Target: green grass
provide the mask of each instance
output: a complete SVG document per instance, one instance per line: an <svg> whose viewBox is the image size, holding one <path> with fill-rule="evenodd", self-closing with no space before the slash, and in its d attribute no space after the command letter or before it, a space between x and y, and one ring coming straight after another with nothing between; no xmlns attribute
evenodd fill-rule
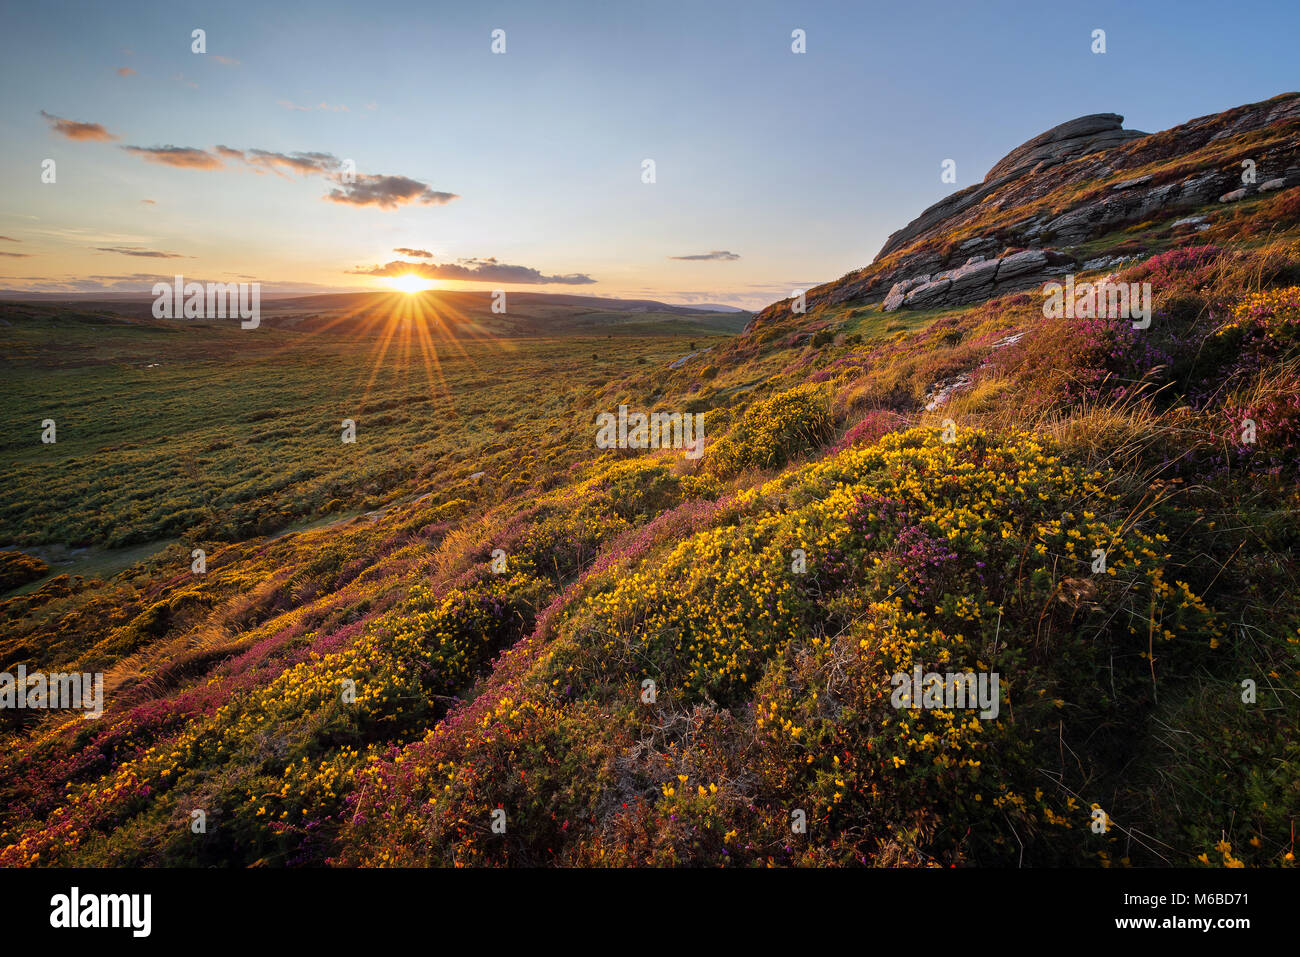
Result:
<svg viewBox="0 0 1300 957"><path fill-rule="evenodd" d="M654 338L632 333L651 326L633 324L614 337L439 341L425 348L416 336L386 344L382 337L300 333L268 327L247 332L227 325L105 321L60 312L11 316L3 330L7 362L0 392L0 464L9 478L0 492L0 544L126 547L170 538L233 539L269 533L319 517L373 509L411 490L417 481L455 465L462 474L512 463L503 446L535 442L534 425L565 415L578 390L645 368L661 368L688 351L699 329L676 333L676 322L658 326ZM41 422L55 420L57 443L41 444ZM356 444L341 442L344 419L356 422Z"/></svg>

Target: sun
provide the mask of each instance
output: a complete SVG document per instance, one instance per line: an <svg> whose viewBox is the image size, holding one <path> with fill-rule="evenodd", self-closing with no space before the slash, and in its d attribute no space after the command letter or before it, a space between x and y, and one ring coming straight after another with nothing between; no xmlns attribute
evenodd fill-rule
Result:
<svg viewBox="0 0 1300 957"><path fill-rule="evenodd" d="M390 279L389 284L396 290L408 294L412 294L434 288L433 282L415 273L407 273Z"/></svg>

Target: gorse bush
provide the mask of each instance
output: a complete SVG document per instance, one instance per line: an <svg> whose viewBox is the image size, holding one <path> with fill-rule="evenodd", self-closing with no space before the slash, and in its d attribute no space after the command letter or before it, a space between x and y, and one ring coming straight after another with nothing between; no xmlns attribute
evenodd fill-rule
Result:
<svg viewBox="0 0 1300 957"><path fill-rule="evenodd" d="M1300 342L1300 286L1291 286L1252 294L1237 303L1233 310L1231 319L1220 328L1218 335L1225 335L1238 330L1245 336L1257 339L1272 340L1279 351L1293 346Z"/></svg>
<svg viewBox="0 0 1300 957"><path fill-rule="evenodd" d="M774 468L784 464L797 455L815 450L830 438L833 427L828 396L824 388L816 384L805 384L772 396L751 406L725 436L712 444L707 455L708 465L720 474L728 476L746 468Z"/></svg>
<svg viewBox="0 0 1300 957"><path fill-rule="evenodd" d="M348 843L371 848L356 861L427 863L456 861L625 863L872 862L893 859L1014 863L1028 838L1035 862L1060 862L1111 849L1110 838L1079 845L1092 819L1088 791L1097 767L1055 763L1062 741L1087 753L1122 754L1153 703L1152 668L1167 680L1212 660L1220 631L1215 615L1173 570L1159 512L1135 510L1116 475L1067 464L1058 449L1027 434L999 436L968 429L946 444L938 430L914 429L789 472L715 513L715 526L600 577L557 625L555 640L511 687L485 696L496 703L441 728L399 767L375 768ZM898 711L890 704L891 676L917 667L1001 673L1000 711L993 721L952 710ZM498 807L513 809L512 838L485 846L481 827L466 826ZM792 843L787 817L795 806L807 812L811 833L836 837ZM534 755L525 766L504 767L505 750ZM581 765L590 780L576 791L566 775ZM652 707L640 698L647 678L660 690ZM1106 550L1105 571L1092 572L1097 547ZM636 759L615 757L639 739ZM791 559L796 547L807 555L802 572ZM564 740L563 755L537 743Z"/></svg>
<svg viewBox="0 0 1300 957"><path fill-rule="evenodd" d="M34 556L19 552L0 552L0 592L8 591L45 576L49 570L48 564Z"/></svg>

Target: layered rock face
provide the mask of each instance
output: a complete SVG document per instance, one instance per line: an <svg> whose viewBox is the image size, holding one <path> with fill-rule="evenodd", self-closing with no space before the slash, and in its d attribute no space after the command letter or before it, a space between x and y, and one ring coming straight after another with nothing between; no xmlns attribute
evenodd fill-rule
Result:
<svg viewBox="0 0 1300 957"><path fill-rule="evenodd" d="M1086 115L1061 124L1033 138L1011 152L994 166L985 177L985 182L1001 181L1028 172L1035 172L1074 158L1147 136L1144 132L1122 129L1123 116L1111 113Z"/></svg>
<svg viewBox="0 0 1300 957"><path fill-rule="evenodd" d="M894 284L883 301L884 311L892 311L904 306L922 308L938 304L959 305L983 300L1000 294L1034 286L1046 275L1064 273L1075 264L1074 258L1051 250L1030 249L991 259L976 255L960 267L935 274L923 274Z"/></svg>
<svg viewBox="0 0 1300 957"><path fill-rule="evenodd" d="M1023 175L1057 165L1065 161L1149 135L1141 132L1122 129L1123 117L1116 113L1088 115L1059 125L1026 142L998 162L987 174L982 184L959 191L930 207L909 224L891 235L878 255L877 260L905 246L956 214L977 204L996 190Z"/></svg>

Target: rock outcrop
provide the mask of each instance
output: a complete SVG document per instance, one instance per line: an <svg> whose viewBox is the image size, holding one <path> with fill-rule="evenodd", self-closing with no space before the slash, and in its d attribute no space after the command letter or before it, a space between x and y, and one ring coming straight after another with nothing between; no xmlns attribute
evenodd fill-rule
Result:
<svg viewBox="0 0 1300 957"><path fill-rule="evenodd" d="M1003 180L1029 172L1038 171L1069 160L1148 136L1145 132L1122 129L1123 116L1111 112L1084 116L1061 124L1033 138L1011 152L994 166L985 177L985 182Z"/></svg>
<svg viewBox="0 0 1300 957"><path fill-rule="evenodd" d="M999 161L986 175L982 184L959 191L930 207L909 224L891 235L878 255L877 260L904 246L937 224L974 205L999 188L1027 173L1037 172L1066 161L1150 135L1142 132L1122 129L1123 117L1117 114L1107 113L1084 116L1059 125L1026 142Z"/></svg>
<svg viewBox="0 0 1300 957"><path fill-rule="evenodd" d="M921 308L962 305L983 300L1001 294L1033 287L1041 283L1045 277L1066 272L1076 262L1072 257L1050 249L1030 249L991 259L980 256L973 257L960 267L932 275L924 274L899 281L892 286L883 303L884 310L888 312L902 307Z"/></svg>
<svg viewBox="0 0 1300 957"><path fill-rule="evenodd" d="M872 264L806 292L807 310L850 303L883 303L886 310L961 305L1031 287L1071 269L1109 268L1144 251L1140 240L1124 239L1100 250L1092 242L1131 225L1149 223L1174 231L1199 232L1213 228L1217 209L1300 186L1300 93L1290 93L1202 118L1151 135L1124 129L1119 114L1094 114L1063 123L1023 143L994 165L982 182L947 196L890 237ZM781 301L758 313L747 332L791 314L789 303ZM1226 150L1222 141L1234 137L1239 143Z"/></svg>

